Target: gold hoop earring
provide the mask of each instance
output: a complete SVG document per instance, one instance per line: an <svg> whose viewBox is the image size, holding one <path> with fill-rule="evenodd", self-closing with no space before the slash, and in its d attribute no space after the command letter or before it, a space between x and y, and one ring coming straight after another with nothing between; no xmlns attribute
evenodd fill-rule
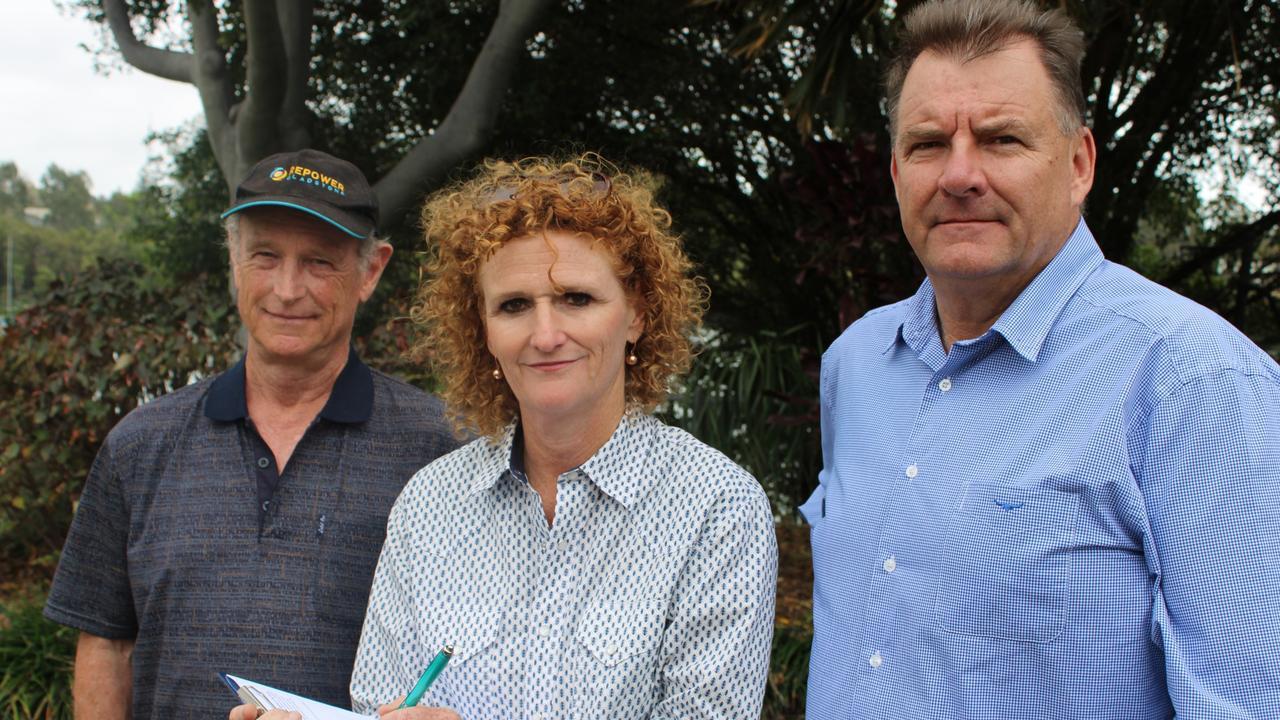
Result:
<svg viewBox="0 0 1280 720"><path fill-rule="evenodd" d="M495 367L492 373L494 380L501 380L503 376L500 367Z"/></svg>

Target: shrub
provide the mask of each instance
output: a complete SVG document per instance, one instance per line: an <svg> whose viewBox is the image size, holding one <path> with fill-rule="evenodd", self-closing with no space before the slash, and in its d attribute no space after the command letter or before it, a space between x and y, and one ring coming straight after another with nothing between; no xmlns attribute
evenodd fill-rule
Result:
<svg viewBox="0 0 1280 720"><path fill-rule="evenodd" d="M767 491L777 517L794 520L799 518L798 508L816 485L821 458L817 394L818 344L802 340L805 329L799 328L783 335L763 331L749 338L723 334L713 336L696 359L680 393L673 396L664 412L668 420L719 450L752 473Z"/></svg>
<svg viewBox="0 0 1280 720"><path fill-rule="evenodd" d="M762 716L763 720L783 720L789 718L803 718L805 714L805 696L809 671L809 659L812 640L812 635L808 627L796 627L776 626L771 652L771 662Z"/></svg>
<svg viewBox="0 0 1280 720"><path fill-rule="evenodd" d="M41 617L42 596L16 599L0 607L0 716L15 720L59 720L72 718L71 676L77 632L54 624Z"/></svg>
<svg viewBox="0 0 1280 720"><path fill-rule="evenodd" d="M92 461L107 431L136 405L226 366L236 354L236 317L226 293L203 277L182 284L160 285L150 281L141 265L120 262L104 264L66 283L55 283L42 301L19 314L0 337L0 519L0 569L34 564L51 567L68 529L74 505Z"/></svg>

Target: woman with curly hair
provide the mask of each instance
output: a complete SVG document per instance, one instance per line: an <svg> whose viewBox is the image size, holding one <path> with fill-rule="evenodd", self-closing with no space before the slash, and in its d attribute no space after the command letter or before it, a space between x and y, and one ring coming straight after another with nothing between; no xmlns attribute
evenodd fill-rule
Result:
<svg viewBox="0 0 1280 720"><path fill-rule="evenodd" d="M409 482L392 511L350 687L355 710L366 713L407 691L439 650L450 645L453 659L415 710L379 709L395 718L758 718L771 642L777 559L770 506L757 481L723 455L651 415L675 375L688 367L706 296L645 177L627 175L590 153L561 163L547 158L487 163L478 177L435 195L423 208L423 225L433 253L413 317L427 329L414 350L433 364L457 424L480 438L424 468Z"/></svg>

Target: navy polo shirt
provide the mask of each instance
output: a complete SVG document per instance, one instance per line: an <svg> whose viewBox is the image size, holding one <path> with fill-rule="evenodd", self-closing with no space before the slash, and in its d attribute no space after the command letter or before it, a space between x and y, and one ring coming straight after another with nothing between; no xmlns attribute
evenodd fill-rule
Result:
<svg viewBox="0 0 1280 720"><path fill-rule="evenodd" d="M218 376L180 389L132 411L109 434L90 471L45 610L47 618L100 637L133 639L133 717L224 717L237 700L217 678L220 671L250 678L344 707L349 703L347 688L373 573L383 541L387 514L406 481L419 469L457 445L438 400L409 385L365 367L352 352L323 410L304 433L285 468L278 470L246 413L243 363Z"/></svg>
<svg viewBox="0 0 1280 720"><path fill-rule="evenodd" d="M244 422L245 441L252 447L254 457L252 464L257 486L257 498L260 511L260 521L265 521L281 472L269 447L261 437L248 414L245 390L245 362L243 357L233 368L215 379L210 387L205 409L206 417L219 422ZM352 347L346 364L336 380L328 400L313 423L324 421L342 424L358 424L368 420L373 408L373 384L372 373L360 360Z"/></svg>

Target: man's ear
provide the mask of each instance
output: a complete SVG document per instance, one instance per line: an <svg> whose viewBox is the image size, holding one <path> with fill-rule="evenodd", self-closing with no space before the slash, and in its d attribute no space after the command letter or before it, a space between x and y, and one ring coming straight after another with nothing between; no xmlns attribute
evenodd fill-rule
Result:
<svg viewBox="0 0 1280 720"><path fill-rule="evenodd" d="M1075 142L1074 150L1071 158L1072 162L1073 176L1071 190L1073 204L1078 207L1082 206L1093 184L1096 158L1096 143L1089 128L1085 127Z"/></svg>
<svg viewBox="0 0 1280 720"><path fill-rule="evenodd" d="M377 245L368 261L367 267L364 271L360 293L360 302L366 302L371 297L393 253L393 248L389 243L383 242Z"/></svg>

